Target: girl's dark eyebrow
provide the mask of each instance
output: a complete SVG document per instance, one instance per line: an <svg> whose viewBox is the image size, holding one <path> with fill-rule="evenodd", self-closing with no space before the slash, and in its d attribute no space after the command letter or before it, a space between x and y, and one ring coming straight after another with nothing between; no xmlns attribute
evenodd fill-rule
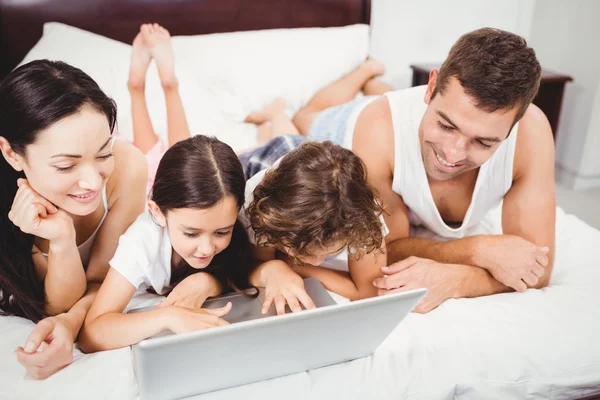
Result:
<svg viewBox="0 0 600 400"><path fill-rule="evenodd" d="M181 225L181 228L185 230L194 231L201 231L201 229L196 228L192 227L184 226L186 225ZM219 231L226 230L230 229L234 227L234 225L231 225L229 226L217 229L214 231Z"/></svg>

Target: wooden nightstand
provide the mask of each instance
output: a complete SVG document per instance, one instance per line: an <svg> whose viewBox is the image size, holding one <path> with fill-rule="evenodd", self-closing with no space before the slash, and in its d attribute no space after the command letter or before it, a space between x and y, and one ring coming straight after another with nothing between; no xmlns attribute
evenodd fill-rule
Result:
<svg viewBox="0 0 600 400"><path fill-rule="evenodd" d="M558 126L563 97L565 84L573 80L570 76L556 73L543 69L539 92L533 102L545 113L551 125L554 138L556 138L556 134ZM439 70L440 64L416 64L411 66L413 73L412 86L418 86L427 84L430 71L435 68Z"/></svg>

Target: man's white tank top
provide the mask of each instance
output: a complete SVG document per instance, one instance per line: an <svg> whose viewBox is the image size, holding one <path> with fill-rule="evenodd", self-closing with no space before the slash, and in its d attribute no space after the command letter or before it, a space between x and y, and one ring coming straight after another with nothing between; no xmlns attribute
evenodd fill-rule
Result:
<svg viewBox="0 0 600 400"><path fill-rule="evenodd" d="M487 213L499 204L512 185L514 154L517 136L517 124L508 137L498 148L489 160L481 166L479 172L469 208L460 227L452 228L444 222L433 200L423 162L418 134L421 120L427 108L424 99L426 85L412 88L386 93L390 107L394 134L395 162L392 189L401 196L409 211L409 218L412 228L422 226L441 238L456 239L471 236Z"/></svg>

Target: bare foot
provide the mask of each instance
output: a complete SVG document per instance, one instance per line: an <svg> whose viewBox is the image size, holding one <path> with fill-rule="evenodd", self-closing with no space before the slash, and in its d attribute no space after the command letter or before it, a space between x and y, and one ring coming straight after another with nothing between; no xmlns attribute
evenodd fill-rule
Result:
<svg viewBox="0 0 600 400"><path fill-rule="evenodd" d="M380 76L384 74L385 72L385 65L381 62L377 60L372 58L369 58L360 66L369 70L373 77L374 76Z"/></svg>
<svg viewBox="0 0 600 400"><path fill-rule="evenodd" d="M164 88L171 87L177 85L177 81L174 69L174 59L172 46L170 40L170 33L164 28L157 24L148 24L142 26L141 30L144 40L147 44L150 54L156 63L161 83Z"/></svg>
<svg viewBox="0 0 600 400"><path fill-rule="evenodd" d="M148 67L151 60L151 54L149 49L145 42L141 32L136 35L136 36L132 44L132 52L130 64L129 79L128 85L130 89L143 89L145 86L145 78Z"/></svg>
<svg viewBox="0 0 600 400"><path fill-rule="evenodd" d="M275 115L281 114L285 114L285 99L278 97L269 104L262 109L251 113L247 116L244 122L259 125L267 121L272 120Z"/></svg>

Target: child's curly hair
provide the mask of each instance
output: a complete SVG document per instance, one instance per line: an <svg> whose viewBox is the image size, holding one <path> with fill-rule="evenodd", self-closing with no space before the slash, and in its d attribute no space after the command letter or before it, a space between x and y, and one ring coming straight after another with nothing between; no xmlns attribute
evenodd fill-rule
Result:
<svg viewBox="0 0 600 400"><path fill-rule="evenodd" d="M254 231L257 244L279 248L286 247L294 249L295 256L308 256L316 250L342 244L346 245L351 256L358 259L364 255L380 249L384 238L380 217L383 211L375 191L367 182L366 170L362 161L351 151L327 141L322 143L316 142L307 142L283 157L279 165L266 173L261 183L254 189L252 201L246 211Z"/></svg>

